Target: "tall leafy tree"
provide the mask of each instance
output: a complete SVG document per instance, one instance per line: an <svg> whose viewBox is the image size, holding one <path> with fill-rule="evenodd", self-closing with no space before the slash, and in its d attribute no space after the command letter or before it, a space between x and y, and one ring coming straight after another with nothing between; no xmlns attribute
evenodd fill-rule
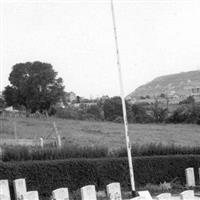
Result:
<svg viewBox="0 0 200 200"><path fill-rule="evenodd" d="M37 61L34 62L19 63L13 66L12 70L10 74L9 79L11 85L6 87L3 94L5 98L7 105L11 105L18 106L22 105L26 107L26 109L31 110L31 112L47 110L53 105L54 105L61 100L64 94L64 88L62 78L57 78L57 72L55 72L52 65L47 63Z"/></svg>
<svg viewBox="0 0 200 200"><path fill-rule="evenodd" d="M104 112L104 116L106 120L112 121L119 117L123 117L122 105L121 98L118 96L117 96L110 98L106 99L103 103L103 108L102 108ZM127 101L126 102L126 108L128 120L130 121L132 117L132 112L131 107Z"/></svg>

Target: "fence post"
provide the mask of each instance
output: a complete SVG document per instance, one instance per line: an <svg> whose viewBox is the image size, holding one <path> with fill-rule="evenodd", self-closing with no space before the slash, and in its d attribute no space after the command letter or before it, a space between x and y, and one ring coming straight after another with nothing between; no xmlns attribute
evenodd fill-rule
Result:
<svg viewBox="0 0 200 200"><path fill-rule="evenodd" d="M16 121L13 122L14 132L14 136L16 140L18 139L17 136Z"/></svg>
<svg viewBox="0 0 200 200"><path fill-rule="evenodd" d="M3 150L1 146L0 147L0 160L4 159L3 158Z"/></svg>
<svg viewBox="0 0 200 200"><path fill-rule="evenodd" d="M40 139L40 146L43 150L44 146L44 141L42 137Z"/></svg>
<svg viewBox="0 0 200 200"><path fill-rule="evenodd" d="M62 146L61 139L60 135L57 135L57 144L58 148L61 148Z"/></svg>
<svg viewBox="0 0 200 200"><path fill-rule="evenodd" d="M54 129L56 134L57 140L57 147L60 148L62 147L61 138L62 137L58 134L58 130L55 122L53 122Z"/></svg>

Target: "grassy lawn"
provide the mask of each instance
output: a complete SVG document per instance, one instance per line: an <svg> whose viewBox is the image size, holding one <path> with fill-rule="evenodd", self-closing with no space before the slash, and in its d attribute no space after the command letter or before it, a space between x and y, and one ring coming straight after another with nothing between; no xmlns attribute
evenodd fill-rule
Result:
<svg viewBox="0 0 200 200"><path fill-rule="evenodd" d="M53 125L54 120L55 121L58 129L58 131L63 139L65 138L65 143L69 145L94 146L95 145L106 146L110 148L116 148L125 146L124 129L123 124L119 124L108 122L94 122L73 120L69 120L54 118L44 119L16 118L16 129L18 138L25 138L36 139L42 136L45 138L51 138L55 136ZM145 144L146 143L155 143L174 144L186 146L195 146L200 145L200 126L192 124L129 124L129 131L131 143ZM0 118L0 138L14 138L14 128L13 124L14 118L10 118L4 119Z"/></svg>

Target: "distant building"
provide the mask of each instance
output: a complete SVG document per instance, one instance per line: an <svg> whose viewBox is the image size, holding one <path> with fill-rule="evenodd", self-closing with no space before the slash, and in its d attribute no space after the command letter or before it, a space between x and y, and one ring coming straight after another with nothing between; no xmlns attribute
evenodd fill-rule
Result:
<svg viewBox="0 0 200 200"><path fill-rule="evenodd" d="M195 86L197 87L192 87L191 90L191 96L196 100L194 101L200 102L200 86Z"/></svg>

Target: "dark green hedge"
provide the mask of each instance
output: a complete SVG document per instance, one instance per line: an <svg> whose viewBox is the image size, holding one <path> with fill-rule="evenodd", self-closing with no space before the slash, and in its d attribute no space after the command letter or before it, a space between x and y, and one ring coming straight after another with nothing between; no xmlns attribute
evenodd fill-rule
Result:
<svg viewBox="0 0 200 200"><path fill-rule="evenodd" d="M126 158L107 158L105 159L75 159L51 161L34 161L6 163L0 162L0 179L8 179L12 186L12 180L19 178L26 178L28 190L38 190L41 196L50 196L52 190L61 187L67 187L72 191L76 190L85 185L92 184L96 185L97 189L105 188L107 184L115 181L120 182L122 187L126 188L130 188L128 166L128 162ZM166 156L142 157L134 158L134 167L136 186L141 186L149 183L158 184L165 181L169 182L170 181L177 177L181 184L185 184L185 175L184 170L188 167L194 167L197 178L197 171L200 164L200 155L182 155L180 156Z"/></svg>
<svg viewBox="0 0 200 200"><path fill-rule="evenodd" d="M83 147L71 145L64 145L61 149L50 147L41 148L36 146L37 147L17 146L3 146L2 148L3 150L2 161L7 162L17 161L40 160L44 161L45 160L59 160L77 158L109 158L114 157L116 158L127 157L127 150L125 147L116 149L116 150L109 151L107 147L101 146L89 147L91 146ZM191 154L200 155L200 146L183 146L171 144L172 145L167 145L160 143L148 143L146 144L134 144L131 149L131 153L133 157L148 156L152 156L175 155L186 155Z"/></svg>

